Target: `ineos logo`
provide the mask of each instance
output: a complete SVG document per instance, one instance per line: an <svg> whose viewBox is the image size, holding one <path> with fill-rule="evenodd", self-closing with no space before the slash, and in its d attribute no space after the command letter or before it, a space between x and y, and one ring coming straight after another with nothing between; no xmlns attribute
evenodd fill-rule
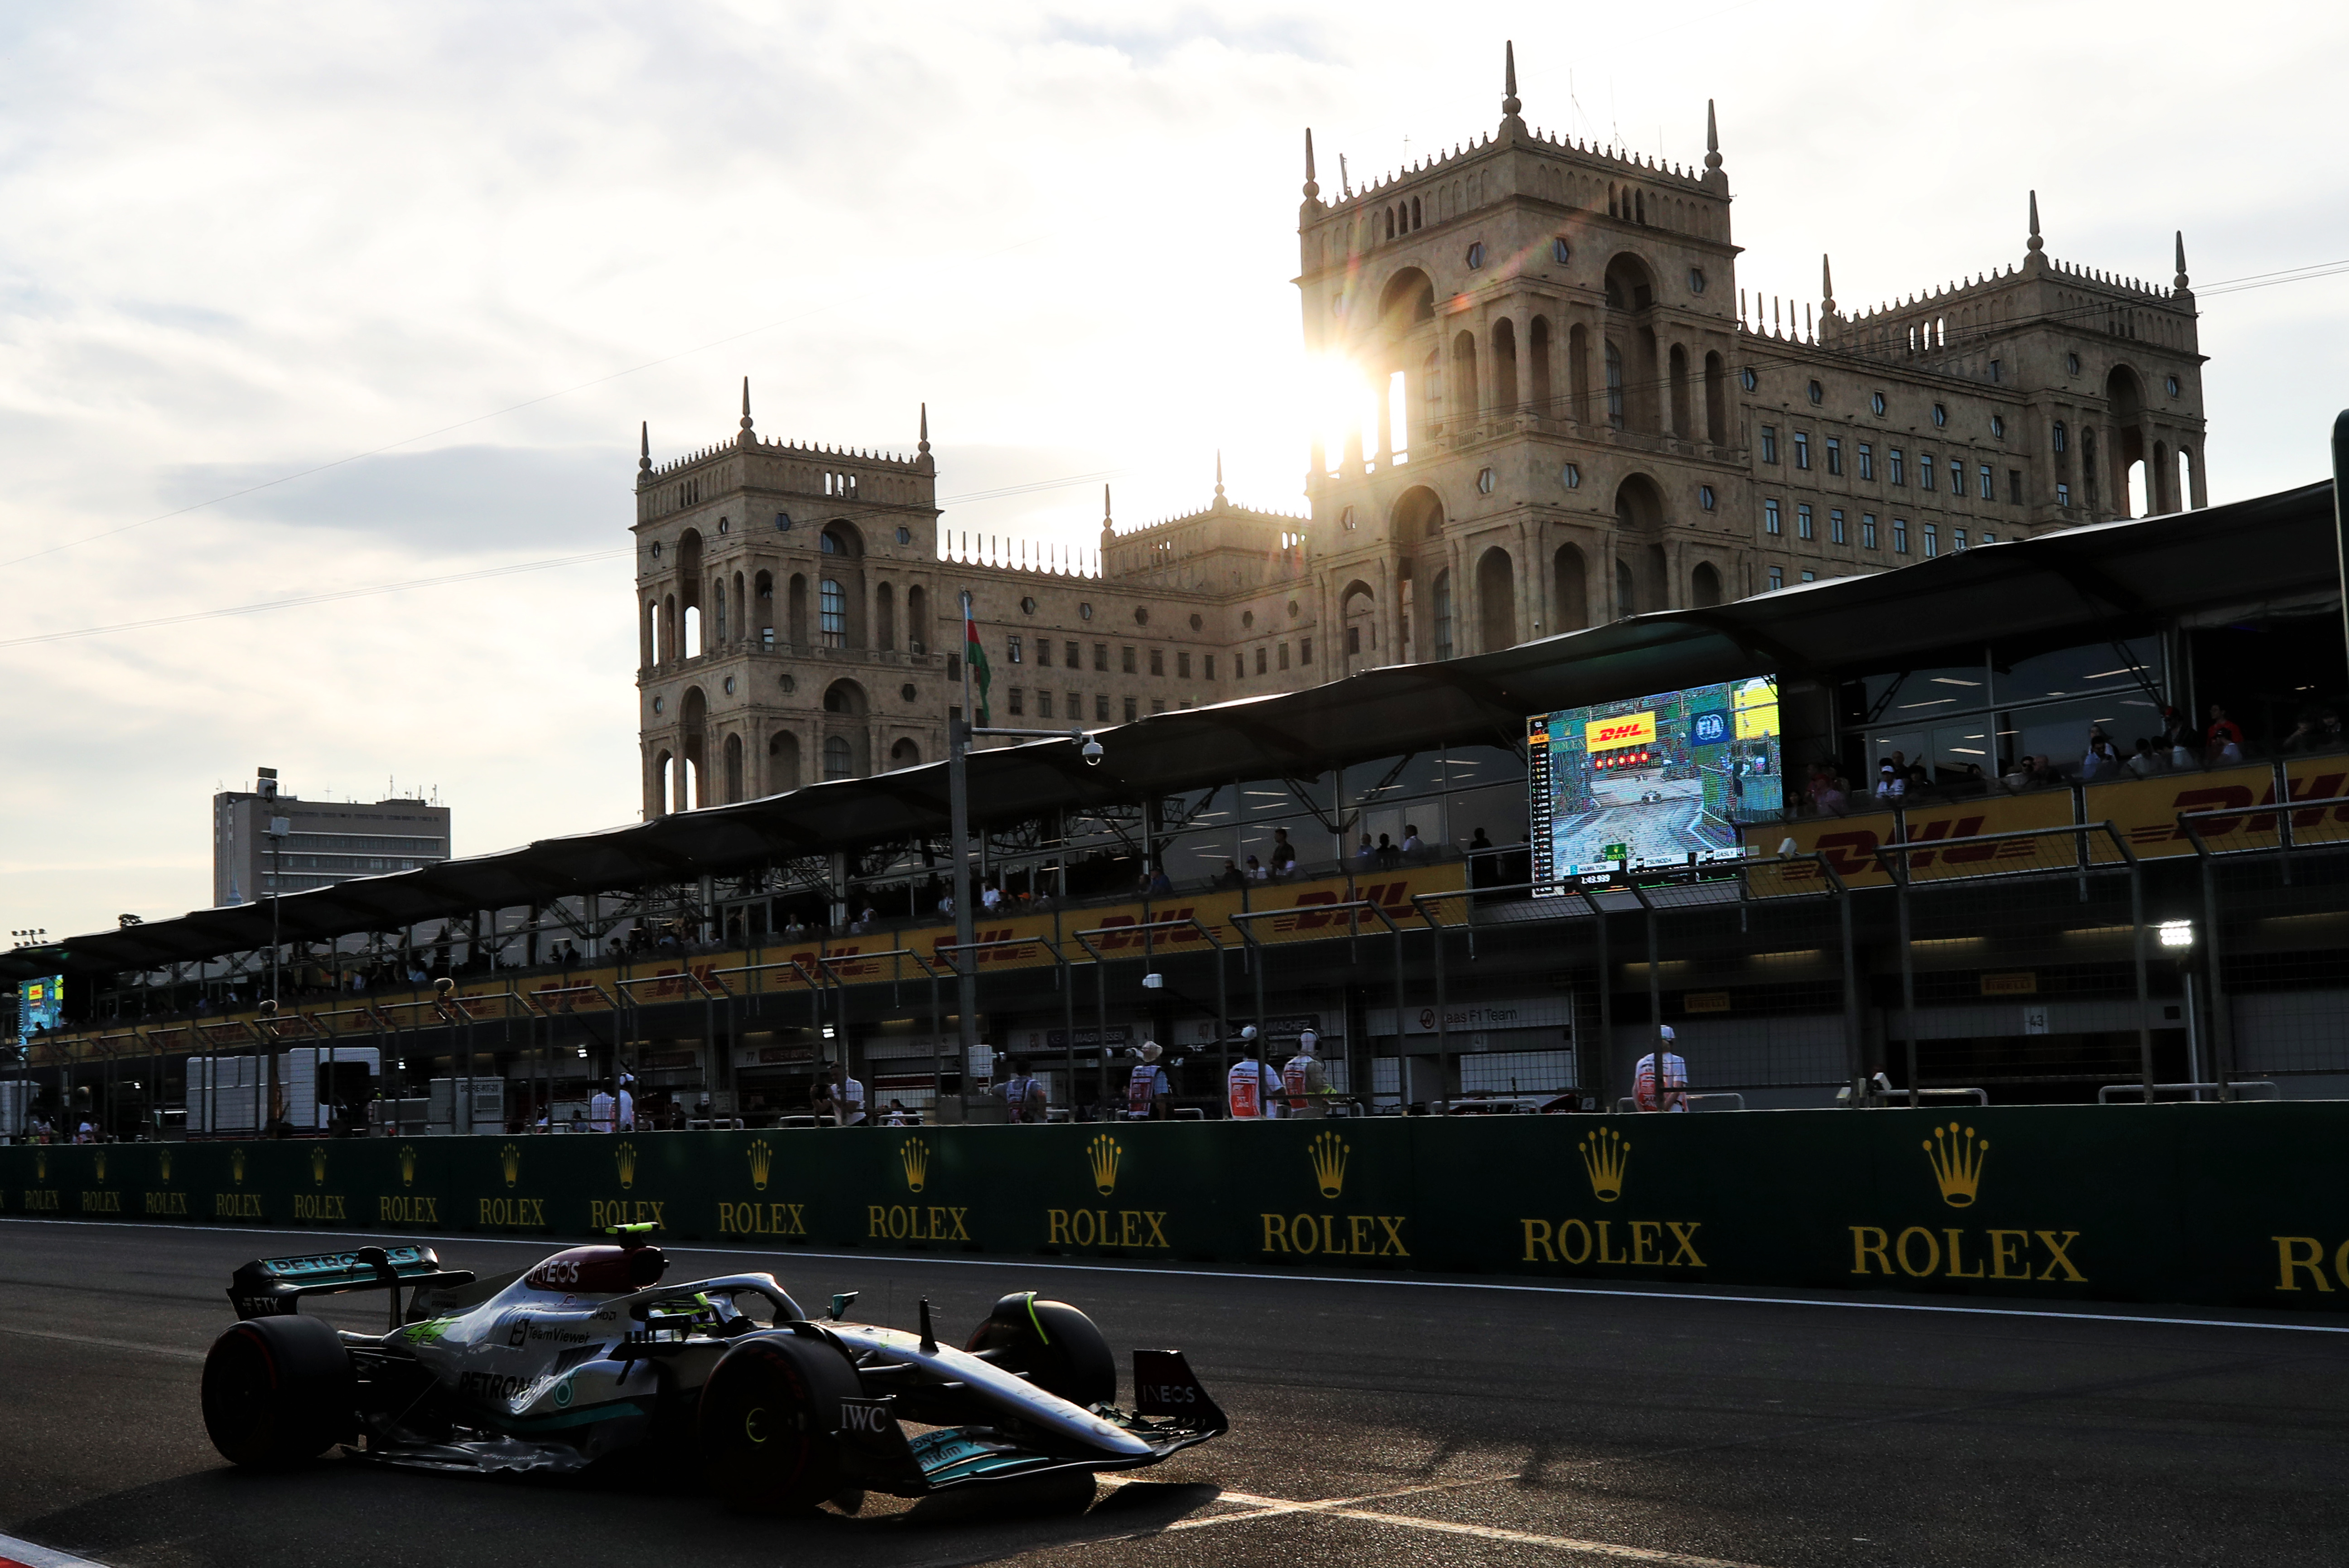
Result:
<svg viewBox="0 0 2349 1568"><path fill-rule="evenodd" d="M1164 1405L1197 1403L1198 1390L1192 1386L1149 1386L1141 1390L1149 1402Z"/></svg>
<svg viewBox="0 0 2349 1568"><path fill-rule="evenodd" d="M544 1264L532 1276L531 1282L537 1287L549 1288L576 1284L580 1278L579 1266L575 1261L558 1260Z"/></svg>

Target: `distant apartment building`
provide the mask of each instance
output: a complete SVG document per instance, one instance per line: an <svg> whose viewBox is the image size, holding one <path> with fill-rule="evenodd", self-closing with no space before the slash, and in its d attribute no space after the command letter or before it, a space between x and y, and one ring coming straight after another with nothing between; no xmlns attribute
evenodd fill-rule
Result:
<svg viewBox="0 0 2349 1568"><path fill-rule="evenodd" d="M310 801L281 793L273 800L258 793L230 791L214 795L214 905L221 906L256 901L280 890L290 893L328 886L367 876L412 869L450 858L450 808L413 798L389 798L372 803ZM288 826L283 844L274 846L268 835L271 817L285 818Z"/></svg>

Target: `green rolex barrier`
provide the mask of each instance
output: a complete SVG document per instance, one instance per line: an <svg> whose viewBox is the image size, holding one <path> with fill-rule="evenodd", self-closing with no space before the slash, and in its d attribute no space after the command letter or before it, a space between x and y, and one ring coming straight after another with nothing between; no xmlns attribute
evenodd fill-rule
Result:
<svg viewBox="0 0 2349 1568"><path fill-rule="evenodd" d="M0 1211L18 1217L576 1239L615 1223L652 1221L672 1240L763 1251L801 1247L1273 1265L1314 1273L1411 1270L1580 1279L2333 1309L2349 1307L2349 1103L1705 1115L924 1127L0 1148Z"/></svg>

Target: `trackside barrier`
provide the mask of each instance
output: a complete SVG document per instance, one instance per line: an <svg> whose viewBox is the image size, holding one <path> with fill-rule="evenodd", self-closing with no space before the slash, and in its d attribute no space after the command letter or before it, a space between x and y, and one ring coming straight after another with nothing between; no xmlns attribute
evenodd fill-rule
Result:
<svg viewBox="0 0 2349 1568"><path fill-rule="evenodd" d="M1308 1272L1392 1270L2086 1300L2222 1303L2326 1312L2349 1306L2349 1102L1793 1111L1718 1116L1543 1116L691 1132L565 1137L481 1137L0 1147L0 1207L12 1216L438 1233L460 1262L462 1235L578 1237L614 1222L654 1221L674 1241L754 1248L854 1248L1292 1266Z"/></svg>

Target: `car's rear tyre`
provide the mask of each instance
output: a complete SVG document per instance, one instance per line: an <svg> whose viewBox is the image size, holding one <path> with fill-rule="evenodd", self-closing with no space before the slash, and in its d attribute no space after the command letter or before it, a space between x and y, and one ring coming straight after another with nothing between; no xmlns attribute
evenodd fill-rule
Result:
<svg viewBox="0 0 2349 1568"><path fill-rule="evenodd" d="M717 1491L730 1506L756 1511L804 1512L844 1490L838 1440L840 1400L862 1396L862 1381L842 1351L829 1341L774 1332L744 1340L725 1354L704 1384L696 1417L700 1449Z"/></svg>
<svg viewBox="0 0 2349 1568"><path fill-rule="evenodd" d="M350 1436L355 1423L356 1381L351 1359L335 1329L319 1319L281 1314L243 1321L219 1337L208 1353L202 1379L202 1408L207 1432L217 1450L233 1464L255 1468L278 1468L307 1460Z"/></svg>
<svg viewBox="0 0 2349 1568"><path fill-rule="evenodd" d="M1032 1292L1005 1295L970 1337L965 1348L973 1353L995 1351L992 1360L1008 1370L1026 1373L1033 1385L1081 1407L1115 1403L1118 1383L1116 1361L1103 1335L1086 1314L1067 1303L1044 1300Z"/></svg>

